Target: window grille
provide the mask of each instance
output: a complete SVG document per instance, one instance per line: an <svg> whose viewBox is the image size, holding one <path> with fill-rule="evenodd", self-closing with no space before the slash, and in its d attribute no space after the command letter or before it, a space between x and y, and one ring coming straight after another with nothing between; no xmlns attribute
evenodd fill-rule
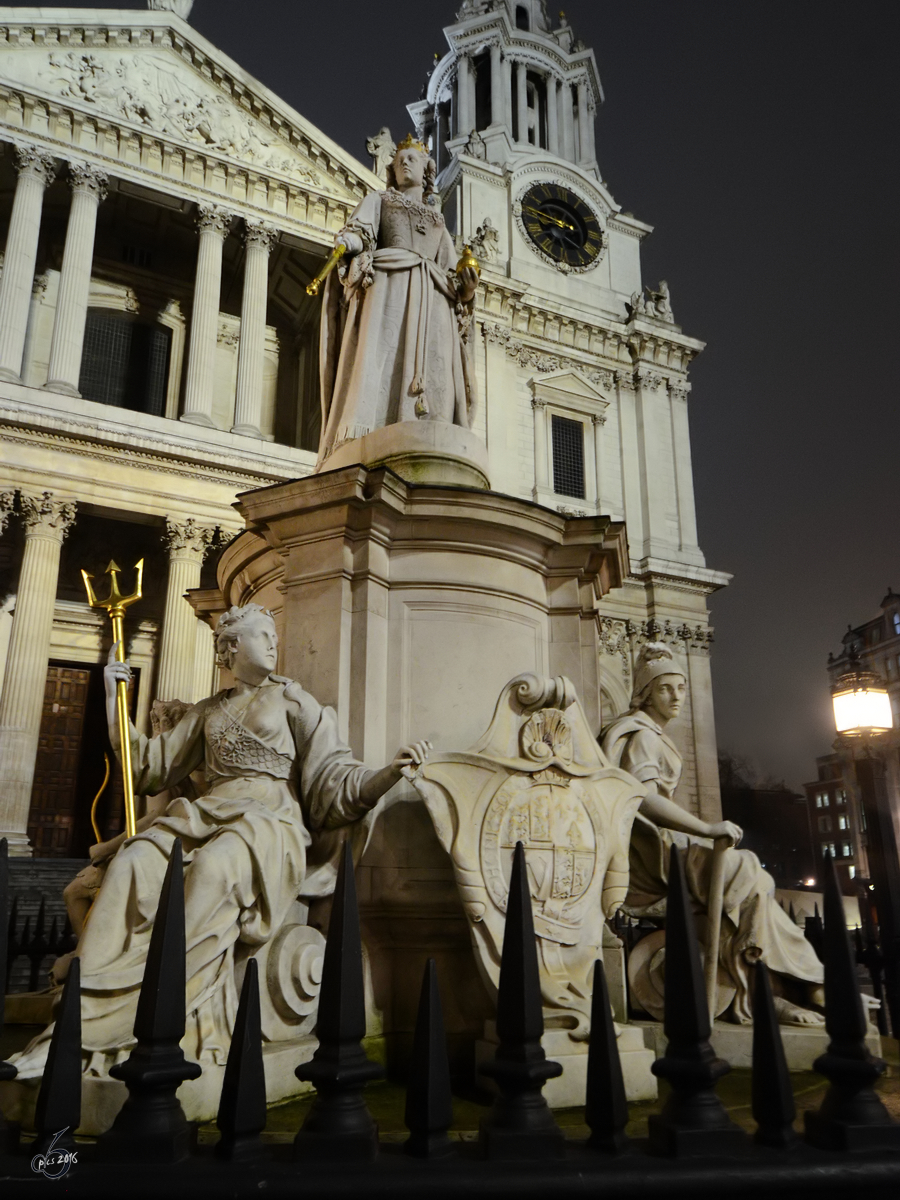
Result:
<svg viewBox="0 0 900 1200"><path fill-rule="evenodd" d="M555 493L579 499L585 499L585 485L583 431L583 423L552 414L552 427L553 479Z"/></svg>
<svg viewBox="0 0 900 1200"><path fill-rule="evenodd" d="M103 310L88 310L79 383L79 389L85 398L104 404L160 415L164 415L169 369L170 331L158 325L148 325L137 322L127 314Z"/></svg>

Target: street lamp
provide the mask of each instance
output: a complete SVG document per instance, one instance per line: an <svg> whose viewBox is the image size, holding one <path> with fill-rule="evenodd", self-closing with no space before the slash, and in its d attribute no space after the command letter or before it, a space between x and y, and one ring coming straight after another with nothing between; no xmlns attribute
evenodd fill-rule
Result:
<svg viewBox="0 0 900 1200"><path fill-rule="evenodd" d="M832 685L832 699L838 744L847 749L853 762L867 829L869 873L874 890L885 976L885 988L893 1035L900 1036L900 857L885 780L884 766L880 753L882 736L893 728L892 708L885 684L877 674L862 669L852 650L848 669Z"/></svg>

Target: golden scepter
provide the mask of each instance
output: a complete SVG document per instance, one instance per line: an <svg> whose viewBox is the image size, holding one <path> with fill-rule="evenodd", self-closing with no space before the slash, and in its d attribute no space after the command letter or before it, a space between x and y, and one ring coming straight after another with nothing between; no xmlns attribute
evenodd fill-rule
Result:
<svg viewBox="0 0 900 1200"><path fill-rule="evenodd" d="M93 576L85 571L81 572L86 588L88 600L91 607L105 609L111 619L116 661L125 663L123 623L125 609L140 599L142 595L142 576L144 561L142 558L135 566L137 573L135 592L128 596L120 594L117 576L121 569L114 561L110 562L105 572L111 575L110 597L102 601L96 598L92 584ZM128 683L120 679L117 683L117 719L120 741L124 788L126 827L126 836L130 838L136 834L136 817L134 797L127 693Z"/></svg>
<svg viewBox="0 0 900 1200"><path fill-rule="evenodd" d="M346 252L346 247L343 243L339 243L335 248L325 263L322 269L306 287L306 291L309 296L314 296L318 295L321 285L334 268L337 266Z"/></svg>

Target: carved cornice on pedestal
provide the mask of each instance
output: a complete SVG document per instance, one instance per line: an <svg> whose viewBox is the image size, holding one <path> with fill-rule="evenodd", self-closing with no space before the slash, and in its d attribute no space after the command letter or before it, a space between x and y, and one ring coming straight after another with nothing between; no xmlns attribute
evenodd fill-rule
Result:
<svg viewBox="0 0 900 1200"><path fill-rule="evenodd" d="M56 161L53 156L42 151L36 146L29 145L25 146L16 145L15 152L17 163L17 171L19 175L31 174L40 179L44 186L48 186L56 176Z"/></svg>
<svg viewBox="0 0 900 1200"><path fill-rule="evenodd" d="M163 536L163 540L170 557L187 557L198 558L202 562L208 551L215 535L215 526L202 526L193 517L182 522L166 517L166 530Z"/></svg>
<svg viewBox="0 0 900 1200"><path fill-rule="evenodd" d="M93 165L81 162L70 162L68 166L70 187L73 191L84 191L96 197L99 203L105 199L108 193L109 181L108 175Z"/></svg>
<svg viewBox="0 0 900 1200"><path fill-rule="evenodd" d="M46 491L37 497L20 492L20 510L25 525L26 537L54 535L61 543L66 536L76 517L77 505L74 501L56 499L51 491Z"/></svg>
<svg viewBox="0 0 900 1200"><path fill-rule="evenodd" d="M698 624L691 626L685 622L649 618L643 622L598 615L598 631L601 654L613 657L620 656L623 661L623 673L627 674L627 670L642 645L651 642L663 642L685 654L710 654L714 631L711 627Z"/></svg>

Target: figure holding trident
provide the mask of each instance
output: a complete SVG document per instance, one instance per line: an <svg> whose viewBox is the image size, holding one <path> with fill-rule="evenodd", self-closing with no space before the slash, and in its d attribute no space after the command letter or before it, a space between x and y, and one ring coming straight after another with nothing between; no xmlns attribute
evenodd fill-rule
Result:
<svg viewBox="0 0 900 1200"><path fill-rule="evenodd" d="M111 576L110 594L106 600L98 600L93 589L93 576L82 569L82 574L90 607L106 609L112 624L113 652L116 662L125 663L123 622L126 609L142 598L142 577L144 560L140 559L135 568L137 573L135 591L126 597L119 592L118 575L121 570L114 561L110 562L105 572ZM130 838L136 835L136 813L134 795L131 750L131 742L129 737L128 680L124 677L119 677L116 686L116 713L123 774L126 826L126 836Z"/></svg>

